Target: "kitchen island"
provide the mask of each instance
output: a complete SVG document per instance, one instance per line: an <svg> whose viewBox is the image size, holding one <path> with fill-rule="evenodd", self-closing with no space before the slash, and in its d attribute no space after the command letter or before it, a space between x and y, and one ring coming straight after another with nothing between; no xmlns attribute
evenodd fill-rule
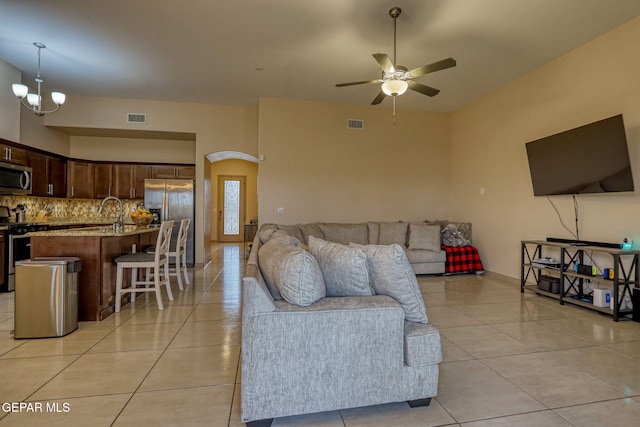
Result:
<svg viewBox="0 0 640 427"><path fill-rule="evenodd" d="M78 288L79 306L78 321L95 321L104 319L114 312L115 306L116 270L115 258L121 255L133 252L134 244L137 251L141 251L144 247L155 244L159 229L146 227L126 226L123 233L114 233L111 226L93 227L44 231L29 233L31 240L31 257L57 257L76 256L82 259L82 269L78 275ZM129 294L123 297L123 305L130 300ZM129 285L129 278L125 277L125 287Z"/></svg>

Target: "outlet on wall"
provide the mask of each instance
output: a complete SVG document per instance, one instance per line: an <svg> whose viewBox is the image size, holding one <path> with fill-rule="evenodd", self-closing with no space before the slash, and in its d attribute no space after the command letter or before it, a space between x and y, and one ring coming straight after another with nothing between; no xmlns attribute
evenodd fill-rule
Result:
<svg viewBox="0 0 640 427"><path fill-rule="evenodd" d="M283 207L279 207L277 210L278 214L284 214L285 212L285 208Z"/></svg>

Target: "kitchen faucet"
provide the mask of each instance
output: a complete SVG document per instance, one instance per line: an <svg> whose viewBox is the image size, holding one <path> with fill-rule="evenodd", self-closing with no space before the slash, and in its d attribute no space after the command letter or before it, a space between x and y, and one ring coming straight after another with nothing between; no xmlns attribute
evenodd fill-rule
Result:
<svg viewBox="0 0 640 427"><path fill-rule="evenodd" d="M105 204L108 200L112 200L116 201L119 205L120 210L119 217L114 221L113 225L113 229L114 233L121 233L124 231L123 208L122 201L118 198L114 196L108 196L103 199L97 213L101 215Z"/></svg>

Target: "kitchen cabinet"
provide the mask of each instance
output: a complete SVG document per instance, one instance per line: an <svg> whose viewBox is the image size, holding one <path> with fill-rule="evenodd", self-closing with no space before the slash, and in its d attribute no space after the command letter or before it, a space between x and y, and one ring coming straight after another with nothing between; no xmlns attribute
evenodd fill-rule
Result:
<svg viewBox="0 0 640 427"><path fill-rule="evenodd" d="M152 178L157 179L170 179L174 178L181 179L195 179L195 166L187 166L165 165L152 165Z"/></svg>
<svg viewBox="0 0 640 427"><path fill-rule="evenodd" d="M144 197L144 180L151 177L151 165L135 164L113 164L114 188L114 193L116 197L127 199L140 198L140 199Z"/></svg>
<svg viewBox="0 0 640 427"><path fill-rule="evenodd" d="M71 160L67 162L67 197L76 198L82 198L89 199L94 198L94 172L93 174L94 163L88 162Z"/></svg>
<svg viewBox="0 0 640 427"><path fill-rule="evenodd" d="M93 167L93 180L94 186L93 197L96 198L101 199L114 194L113 187L113 165L111 164L96 163Z"/></svg>
<svg viewBox="0 0 640 427"><path fill-rule="evenodd" d="M10 163L21 165L27 165L27 150L17 147L9 145L4 144L0 144L0 152L1 160L5 162Z"/></svg>
<svg viewBox="0 0 640 427"><path fill-rule="evenodd" d="M32 196L66 197L66 161L57 157L51 156L37 152L29 151L27 155L28 166L32 167Z"/></svg>
<svg viewBox="0 0 640 427"><path fill-rule="evenodd" d="M134 244L140 249L150 244L155 244L159 229L136 228L119 234L90 230L85 232L81 230L71 230L67 232L63 230L53 232L49 231L34 233L31 237L31 257L40 257L79 256L82 261L82 268L78 275L78 321L95 321L104 319L114 312L115 306L115 295L117 266L112 259L121 255L130 253ZM125 295L123 299L123 305L129 301L131 295ZM130 275L125 275L125 282L128 286Z"/></svg>

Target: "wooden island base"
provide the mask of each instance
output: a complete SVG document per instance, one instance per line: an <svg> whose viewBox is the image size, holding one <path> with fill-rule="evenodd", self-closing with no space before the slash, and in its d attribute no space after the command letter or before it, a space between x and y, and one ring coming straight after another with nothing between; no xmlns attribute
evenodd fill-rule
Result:
<svg viewBox="0 0 640 427"><path fill-rule="evenodd" d="M127 227L124 233L101 232L98 228L90 229L62 230L31 233L31 257L58 257L75 256L82 259L82 269L78 274L78 293L79 321L90 321L103 320L115 311L116 267L114 260L118 256L132 252L132 248L135 244L138 251L142 251L145 247L156 243L158 229ZM123 297L123 305L130 301L130 293ZM129 278L125 277L125 287L129 287Z"/></svg>

